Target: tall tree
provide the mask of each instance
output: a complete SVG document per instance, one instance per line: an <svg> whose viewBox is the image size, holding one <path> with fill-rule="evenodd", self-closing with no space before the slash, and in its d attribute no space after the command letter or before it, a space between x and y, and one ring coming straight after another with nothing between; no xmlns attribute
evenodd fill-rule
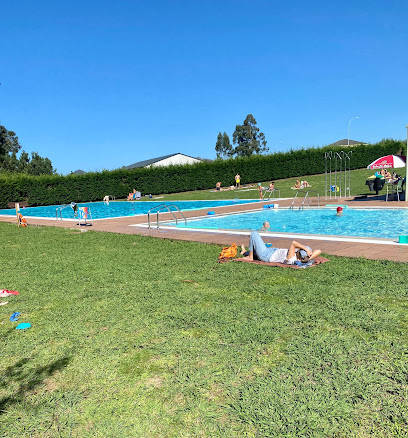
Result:
<svg viewBox="0 0 408 438"><path fill-rule="evenodd" d="M16 153L21 149L21 144L20 146L18 138L13 131L8 131L4 126L0 125L0 160L6 155Z"/></svg>
<svg viewBox="0 0 408 438"><path fill-rule="evenodd" d="M228 157L232 156L233 149L228 135L224 132L222 135L219 131L215 148L216 154L218 159L222 158L223 157Z"/></svg>
<svg viewBox="0 0 408 438"><path fill-rule="evenodd" d="M31 152L31 158L27 164L27 173L31 175L51 174L56 173L49 158L42 157L36 152ZM21 161L21 156L20 159Z"/></svg>
<svg viewBox="0 0 408 438"><path fill-rule="evenodd" d="M47 158L42 157L36 152L31 152L31 159L28 153L22 150L19 159L17 155L21 149L21 146L15 132L7 130L4 126L0 125L0 171L24 173L33 175L48 174L52 174L57 171L53 169L51 161Z"/></svg>
<svg viewBox="0 0 408 438"><path fill-rule="evenodd" d="M248 114L242 125L236 125L236 128L233 134L233 144L237 146L233 150L233 155L240 156L250 156L254 154L259 154L270 151L266 144L265 135L258 129L256 121L252 114Z"/></svg>

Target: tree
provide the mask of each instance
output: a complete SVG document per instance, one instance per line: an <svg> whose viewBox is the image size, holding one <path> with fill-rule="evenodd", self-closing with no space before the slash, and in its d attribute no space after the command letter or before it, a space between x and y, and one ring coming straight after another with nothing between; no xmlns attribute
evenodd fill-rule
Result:
<svg viewBox="0 0 408 438"><path fill-rule="evenodd" d="M36 175L47 174L49 175L55 173L51 161L47 157L42 157L36 152L31 152L31 160L28 161L27 166L27 173L31 175Z"/></svg>
<svg viewBox="0 0 408 438"><path fill-rule="evenodd" d="M236 128L233 134L233 144L237 146L233 150L232 155L241 156L250 156L254 154L259 154L270 151L266 144L265 136L256 125L257 123L252 114L248 114L242 125L236 125Z"/></svg>
<svg viewBox="0 0 408 438"><path fill-rule="evenodd" d="M52 174L57 171L53 169L51 161L47 158L42 157L36 152L31 152L31 159L28 153L22 150L19 158L16 156L21 149L21 146L15 132L7 130L4 126L0 125L0 171L4 171L12 173L26 173L31 175Z"/></svg>
<svg viewBox="0 0 408 438"><path fill-rule="evenodd" d="M20 146L18 138L13 131L8 131L4 126L0 125L0 160L2 160L6 155L16 153L21 149L21 144Z"/></svg>
<svg viewBox="0 0 408 438"><path fill-rule="evenodd" d="M222 135L219 131L215 148L216 154L218 159L222 158L223 156L227 157L231 157L233 152L233 150L229 137L225 132Z"/></svg>

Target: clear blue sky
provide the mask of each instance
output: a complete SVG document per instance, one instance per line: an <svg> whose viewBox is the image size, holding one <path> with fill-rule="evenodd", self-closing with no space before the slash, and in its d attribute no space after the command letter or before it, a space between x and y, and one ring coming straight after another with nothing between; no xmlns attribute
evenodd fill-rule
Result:
<svg viewBox="0 0 408 438"><path fill-rule="evenodd" d="M55 1L1 0L0 123L16 132L24 149L50 158L57 171L64 174L74 170L97 171L116 168L142 160L178 152L196 157L215 158L214 148L218 132L227 132L231 139L236 124L241 124L248 113L253 114L265 135L271 152L328 144L347 137L349 119L360 116L350 123L350 138L373 143L387 137L406 139L408 88L408 1L356 1L330 2L325 1L223 0L85 0Z"/></svg>

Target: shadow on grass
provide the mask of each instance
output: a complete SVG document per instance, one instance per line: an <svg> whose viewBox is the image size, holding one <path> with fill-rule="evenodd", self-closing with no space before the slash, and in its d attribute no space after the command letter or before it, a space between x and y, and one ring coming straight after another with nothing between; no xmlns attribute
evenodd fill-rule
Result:
<svg viewBox="0 0 408 438"><path fill-rule="evenodd" d="M19 386L12 396L7 396L0 399L0 415L4 414L7 407L20 402L25 398L26 394L32 391L43 383L45 379L51 376L56 372L67 366L70 360L70 357L63 357L53 362L48 365L35 368L31 368L31 362L33 358L22 358L13 365L7 367L4 373L0 378L0 388L7 388L10 386L14 387L17 383Z"/></svg>

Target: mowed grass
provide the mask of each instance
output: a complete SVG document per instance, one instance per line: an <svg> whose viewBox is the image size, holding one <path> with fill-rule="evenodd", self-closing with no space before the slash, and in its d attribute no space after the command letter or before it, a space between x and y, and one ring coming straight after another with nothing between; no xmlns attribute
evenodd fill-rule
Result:
<svg viewBox="0 0 408 438"><path fill-rule="evenodd" d="M280 190L279 197L295 197L297 190L291 188L296 183L296 179L303 180L307 180L311 186L310 196L317 197L316 191L318 192L321 202L325 201L324 197L326 193L328 198L334 199L334 192L330 193L329 189L330 185L330 177L328 173L326 182L326 174L313 175L300 176L297 178L293 178L278 180L274 180L272 174L270 180L261 182L263 187L268 187L270 182L274 181L276 190ZM243 184L240 189L218 192L214 189L202 190L160 195L163 200L190 200L203 199L207 200L218 199L259 199L259 193L255 182L252 182L253 187L247 187ZM347 181L345 181L345 176L344 171L338 172L336 177L333 170L331 180L331 185L336 185L342 188L342 197L344 194L344 187L350 187L350 192L351 196L362 195L375 195L375 192L370 192L368 187L365 183L367 178L375 173L375 170L361 169L350 171L350 176L347 172ZM391 173L395 170L397 174L405 176L405 169L389 169ZM386 192L386 188L384 188L378 193L385 196ZM339 192L336 192L336 198L339 199ZM268 193L266 199L270 198Z"/></svg>
<svg viewBox="0 0 408 438"><path fill-rule="evenodd" d="M7 298L10 304L0 307L1 354L0 375L0 435L6 437L381 437L408 435L408 319L407 264L332 257L327 264L304 270L281 269L238 263L217 264L220 247L214 245L156 239L138 236L33 227L22 229L0 222L0 241L2 250L0 287L18 290L21 295ZM25 331L14 330L19 322L30 322L33 327ZM19 321L10 323L9 317L15 311L22 312Z"/></svg>

